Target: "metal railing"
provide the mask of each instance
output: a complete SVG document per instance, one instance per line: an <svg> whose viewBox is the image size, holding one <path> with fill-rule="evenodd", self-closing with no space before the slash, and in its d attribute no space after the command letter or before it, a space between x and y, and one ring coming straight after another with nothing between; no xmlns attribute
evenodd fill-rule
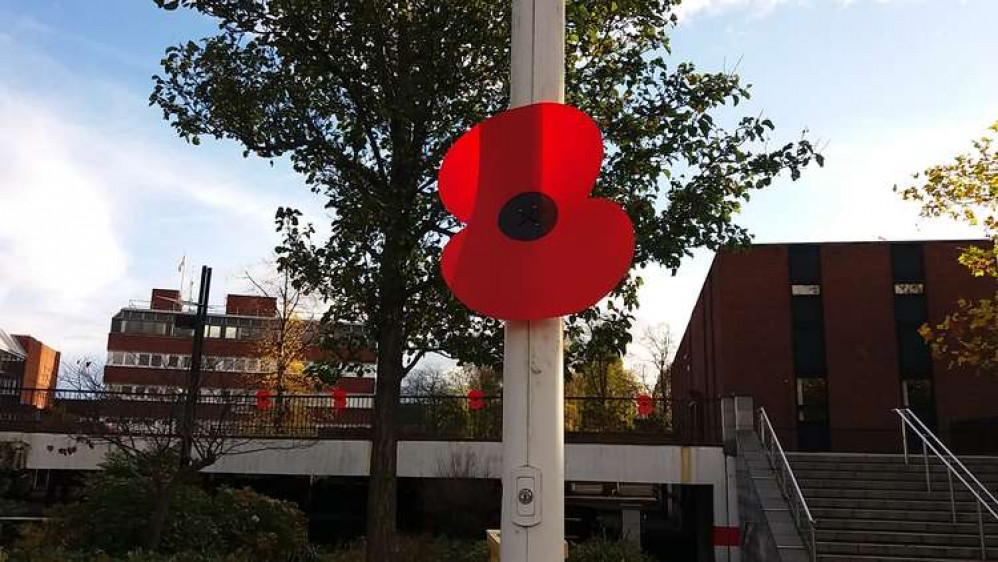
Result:
<svg viewBox="0 0 998 562"><path fill-rule="evenodd" d="M958 522L956 502L953 481L954 476L963 484L975 499L981 552L981 560L987 560L987 548L984 521L984 511L988 512L998 522L998 500L975 476L909 408L898 408L893 410L900 417L902 443L905 465L909 465L909 448L908 437L909 431L921 440L927 492L932 492L932 482L929 465L929 450L939 459L947 470L947 476L952 518L954 525Z"/></svg>
<svg viewBox="0 0 998 562"><path fill-rule="evenodd" d="M374 417L374 396L367 394L349 394L339 406L331 393L256 396L254 389L237 393L202 394L197 401L196 417L199 430L216 437L336 439L369 437ZM177 430L175 424L184 406L184 393L163 393L157 394L95 390L86 391L35 389L19 389L16 393L0 397L0 430L91 435L128 433L163 435ZM682 400L654 399L651 413L640 413L636 397L567 397L564 404L566 442L610 443L691 444L715 445L721 442L719 401L713 400ZM497 441L502 439L502 397L485 395L480 402L458 395L402 395L394 421L399 439L427 439Z"/></svg>
<svg viewBox="0 0 998 562"><path fill-rule="evenodd" d="M783 449L764 408L758 408L759 423L758 436L771 468L774 470L779 487L790 508L790 514L808 550L812 561L817 561L816 534L817 522L812 515Z"/></svg>

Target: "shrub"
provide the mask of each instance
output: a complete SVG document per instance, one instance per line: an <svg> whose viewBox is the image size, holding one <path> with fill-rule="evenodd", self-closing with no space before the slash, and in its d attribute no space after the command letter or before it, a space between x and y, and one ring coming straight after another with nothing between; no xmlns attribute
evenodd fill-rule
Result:
<svg viewBox="0 0 998 562"><path fill-rule="evenodd" d="M612 541L604 537L597 537L569 547L569 562L653 562L654 558L642 553L638 545L627 541Z"/></svg>
<svg viewBox="0 0 998 562"><path fill-rule="evenodd" d="M476 541L461 541L421 536L409 536L403 535L398 537L396 544L396 550L391 562L425 562L429 561L452 562L487 562L489 558L486 544L484 540ZM326 554L320 558L323 562L363 562L365 558L365 546L363 541L358 541L334 552Z"/></svg>
<svg viewBox="0 0 998 562"><path fill-rule="evenodd" d="M172 489L169 515L158 550L160 554L177 555L173 558L157 558L133 552L145 546L154 500L151 490L152 471L160 469L153 463L139 464L120 458L113 458L102 471L89 476L84 499L77 503L58 507L50 511L50 519L42 525L26 528L19 543L21 555L36 557L23 559L32 562L48 562L49 558L38 558L55 549L65 549L65 557L50 560L73 560L71 552L106 553L134 562L149 560L172 560L176 562L200 562L201 558L282 562L303 559L307 550L306 517L292 504L272 499L249 490L222 489L210 494L194 483L180 483ZM94 557L79 560L100 560Z"/></svg>

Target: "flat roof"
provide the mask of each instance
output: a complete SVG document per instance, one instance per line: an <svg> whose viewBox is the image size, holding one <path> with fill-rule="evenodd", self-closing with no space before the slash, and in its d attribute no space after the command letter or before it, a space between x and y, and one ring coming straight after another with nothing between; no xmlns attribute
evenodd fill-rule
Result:
<svg viewBox="0 0 998 562"><path fill-rule="evenodd" d="M6 352L22 359L26 358L26 352L17 340L0 328L0 351Z"/></svg>

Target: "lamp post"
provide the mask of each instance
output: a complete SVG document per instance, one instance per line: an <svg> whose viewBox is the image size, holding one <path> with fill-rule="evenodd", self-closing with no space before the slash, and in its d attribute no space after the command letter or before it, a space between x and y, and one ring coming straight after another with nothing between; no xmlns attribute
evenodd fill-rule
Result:
<svg viewBox="0 0 998 562"><path fill-rule="evenodd" d="M503 377L503 446L502 467L503 493L500 549L502 562L550 562L564 559L564 453L563 322L561 317L530 321L512 320L506 322ZM541 102L564 102L564 70L565 0L513 0L512 17L511 76L511 108Z"/></svg>
<svg viewBox="0 0 998 562"><path fill-rule="evenodd" d="M180 422L180 463L182 468L190 465L194 430L196 422L196 411L197 401L200 393L204 336L204 328L206 323L208 307L212 269L206 266L202 266L201 276L197 306L195 314L177 314L175 321L177 327L193 329L193 339L191 363L187 388L184 398L184 405Z"/></svg>

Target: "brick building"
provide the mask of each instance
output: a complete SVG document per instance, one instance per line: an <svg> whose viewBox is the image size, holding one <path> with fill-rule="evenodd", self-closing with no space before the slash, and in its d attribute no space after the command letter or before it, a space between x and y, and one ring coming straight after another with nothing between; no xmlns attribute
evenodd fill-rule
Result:
<svg viewBox="0 0 998 562"><path fill-rule="evenodd" d="M16 400L24 404L31 404L38 408L46 408L51 402L51 393L22 393L19 389L55 389L57 385L61 358L60 352L49 347L33 337L26 335L9 335L0 329L0 400Z"/></svg>
<svg viewBox="0 0 998 562"><path fill-rule="evenodd" d="M141 394L177 393L186 387L189 375L194 330L176 326L175 319L182 311L179 290L153 289L148 307L125 307L112 317L108 340L104 382L110 389ZM263 356L260 341L278 320L276 298L232 294L227 296L224 313L209 312L205 331L202 387L204 393L252 393L266 374L273 371L273 363ZM357 359L363 364L360 376L343 376L337 385L350 393L366 394L374 391L374 354L367 352ZM319 360L325 352L316 345L310 345L304 350L307 360Z"/></svg>
<svg viewBox="0 0 998 562"><path fill-rule="evenodd" d="M917 330L925 322L936 323L955 308L959 298L974 299L994 295L994 279L974 278L957 260L961 247L981 241L933 241L755 245L745 252L723 251L716 255L678 349L672 373L672 389L674 397L699 396L750 395L767 410L786 447L804 450L893 451L899 447L899 422L892 409L906 404L927 423L936 427L944 440L964 451L998 449L998 373L982 376L949 369L946 361L934 360Z"/></svg>

